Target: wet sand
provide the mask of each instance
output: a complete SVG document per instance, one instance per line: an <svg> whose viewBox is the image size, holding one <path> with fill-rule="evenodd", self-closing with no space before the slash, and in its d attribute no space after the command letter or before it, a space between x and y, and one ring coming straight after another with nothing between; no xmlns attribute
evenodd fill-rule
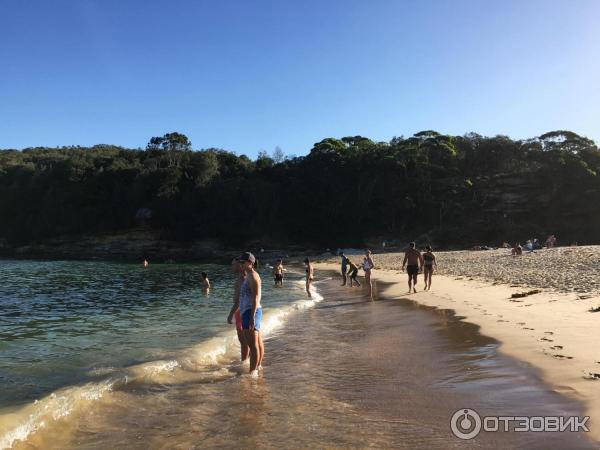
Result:
<svg viewBox="0 0 600 450"><path fill-rule="evenodd" d="M459 440L450 433L450 416L460 408L472 408L484 415L581 415L581 405L557 393L542 382L536 370L530 366L498 353L499 342L480 334L477 326L460 320L449 310L422 307L411 301L397 298L388 284L379 283L379 301L367 301L362 290L339 287L337 280L316 283L325 299L314 308L292 314L284 327L270 335L266 342L267 355L264 374L256 380L243 375L246 366L213 367L215 372L225 371L224 376L205 383L171 380L167 383L139 384L124 387L110 396L99 400L95 407L39 432L15 448L95 448L368 448L420 448L439 449L464 448L595 448L586 435L571 433L484 433L470 441Z"/></svg>
<svg viewBox="0 0 600 450"><path fill-rule="evenodd" d="M582 403L585 407L585 414L590 416L590 435L600 441L600 426L595 426L600 416L600 336L598 329L600 314L589 310L600 306L600 294L598 287L600 272L600 246L545 249L513 258L509 250L437 252L438 268L434 273L432 290L423 293L423 275L418 276L418 294L407 294L407 275L401 269L403 254L395 253L378 254L374 256L376 268L373 274L374 279L391 283L388 294L400 298L407 298L426 306L453 310L467 321L479 325L483 334L496 338L501 342L500 351L538 368L544 381L560 392ZM318 267L339 270L339 258L331 258Z"/></svg>

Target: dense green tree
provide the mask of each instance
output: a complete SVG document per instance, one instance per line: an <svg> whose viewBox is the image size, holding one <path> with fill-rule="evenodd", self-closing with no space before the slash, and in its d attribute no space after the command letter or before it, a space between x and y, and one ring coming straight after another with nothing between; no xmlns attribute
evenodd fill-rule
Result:
<svg viewBox="0 0 600 450"><path fill-rule="evenodd" d="M373 238L412 239L422 235L442 245L520 240L545 232L558 234L564 241L600 242L600 213L595 207L600 200L600 152L594 142L567 130L553 131L532 139L517 141L504 136L485 137L474 133L453 137L429 129L409 137L396 137L388 142L376 142L361 136L322 139L303 157L284 157L280 150L271 156L262 151L256 160L219 149L189 151L192 145L185 136L175 132L151 139L145 152L105 144L92 147L35 148L0 151L0 243L25 244L56 236L117 232L142 225L159 230L164 237L183 240L218 238L227 246L257 240L284 243L316 244L325 246L360 245Z"/></svg>

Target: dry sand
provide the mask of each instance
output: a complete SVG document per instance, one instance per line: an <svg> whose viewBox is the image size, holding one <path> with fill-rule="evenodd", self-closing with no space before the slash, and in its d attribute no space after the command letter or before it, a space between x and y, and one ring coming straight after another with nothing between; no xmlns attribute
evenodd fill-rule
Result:
<svg viewBox="0 0 600 450"><path fill-rule="evenodd" d="M600 306L600 246L587 246L550 249L513 258L508 250L445 252L436 253L439 266L434 276L431 291L423 291L423 278L419 275L418 293L408 294L406 274L400 272L403 255L398 253L376 254L373 278L388 286L378 295L387 297L406 298L424 305L453 310L465 320L481 326L481 333L495 338L502 342L501 351L539 368L544 379L557 391L583 402L586 408L592 437L600 441L600 313L589 312L590 308ZM318 263L317 268L339 270L338 257ZM512 299L512 295L526 292L539 288L539 293Z"/></svg>

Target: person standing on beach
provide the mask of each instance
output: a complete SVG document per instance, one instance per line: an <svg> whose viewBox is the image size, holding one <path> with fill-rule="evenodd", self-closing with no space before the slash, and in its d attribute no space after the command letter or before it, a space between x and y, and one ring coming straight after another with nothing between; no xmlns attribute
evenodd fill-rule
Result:
<svg viewBox="0 0 600 450"><path fill-rule="evenodd" d="M306 269L306 291L309 298L313 298L310 290L314 277L314 268L309 259L310 258L306 258L304 261Z"/></svg>
<svg viewBox="0 0 600 450"><path fill-rule="evenodd" d="M437 264L435 255L432 252L432 247L428 245L426 248L426 252L422 255L424 263L423 268L424 280L425 286L425 290L429 290L431 287L432 276L434 268L434 266L437 270Z"/></svg>
<svg viewBox="0 0 600 450"><path fill-rule="evenodd" d="M367 285L368 289L368 294L370 299L373 300L372 290L371 273L372 269L374 268L374 264L371 251L367 249L365 255L363 264L363 268L365 273L365 281Z"/></svg>
<svg viewBox="0 0 600 450"><path fill-rule="evenodd" d="M284 271L281 259L278 259L276 264L274 268L273 267L274 282L277 287L277 285L282 286L283 284L283 271Z"/></svg>
<svg viewBox="0 0 600 450"><path fill-rule="evenodd" d="M341 258L341 271L343 282L341 286L345 286L347 282L347 266L348 260L344 253L343 252L340 254Z"/></svg>
<svg viewBox="0 0 600 450"><path fill-rule="evenodd" d="M258 376L258 372L262 369L262 362L264 355L264 346L260 332L262 315L261 298L261 280L259 274L254 270L255 258L251 252L247 252L241 255L240 260L246 275L245 279L240 287L240 295L239 299L242 322L245 338L249 348L250 358L250 375L254 377Z"/></svg>
<svg viewBox="0 0 600 450"><path fill-rule="evenodd" d="M227 322L231 325L234 317L238 339L240 343L241 353L241 362L245 361L248 357L249 352L249 348L247 344L242 326L242 320L239 307L240 303L240 290L241 286L244 281L246 276L245 272L241 266L241 264L236 258L232 262L232 271L236 276L236 280L234 286L233 304L228 317Z"/></svg>
<svg viewBox="0 0 600 450"><path fill-rule="evenodd" d="M423 270L423 258L420 252L415 249L415 243L411 242L408 249L405 253L405 255L402 266L402 271L406 267L408 278L409 294L412 290L412 292L416 293L417 276L419 272L419 269Z"/></svg>

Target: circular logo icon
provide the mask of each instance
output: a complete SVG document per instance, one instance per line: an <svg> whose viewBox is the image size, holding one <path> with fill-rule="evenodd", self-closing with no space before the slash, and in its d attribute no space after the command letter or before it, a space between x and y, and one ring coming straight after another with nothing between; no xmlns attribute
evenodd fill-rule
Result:
<svg viewBox="0 0 600 450"><path fill-rule="evenodd" d="M453 434L457 437L464 440L469 440L475 438L481 430L482 423L479 415L474 409L458 409L453 415L451 419L451 429Z"/></svg>

